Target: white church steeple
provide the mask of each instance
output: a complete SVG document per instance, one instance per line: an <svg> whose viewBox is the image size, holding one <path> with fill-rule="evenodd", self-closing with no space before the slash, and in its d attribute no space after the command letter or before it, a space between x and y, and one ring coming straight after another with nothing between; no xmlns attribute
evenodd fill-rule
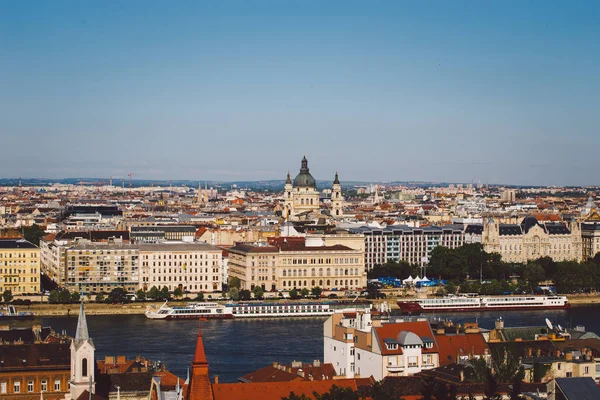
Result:
<svg viewBox="0 0 600 400"><path fill-rule="evenodd" d="M78 398L85 390L95 393L95 347L92 340L89 336L87 322L84 310L83 302L81 302L76 334L71 344L71 368L70 389L70 398L74 400Z"/></svg>

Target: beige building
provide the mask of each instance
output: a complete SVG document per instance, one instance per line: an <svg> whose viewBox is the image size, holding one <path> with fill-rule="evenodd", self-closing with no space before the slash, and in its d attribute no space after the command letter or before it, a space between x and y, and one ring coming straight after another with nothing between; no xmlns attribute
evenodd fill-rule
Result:
<svg viewBox="0 0 600 400"><path fill-rule="evenodd" d="M501 254L503 261L525 263L529 260L533 260L542 257L549 257L556 261L576 260L580 262L583 258L583 250L581 230L578 223L573 222L568 225L560 223L539 223L535 217L527 217L519 224L501 224L492 219L484 219L481 241L485 251L489 253L493 252Z"/></svg>
<svg viewBox="0 0 600 400"><path fill-rule="evenodd" d="M133 292L137 290L139 285L139 253L138 246L129 244L119 243L103 244L91 243L76 244L66 249L65 253L66 265L66 286L72 291L83 293L92 293L109 292L118 287L124 288L127 292Z"/></svg>
<svg viewBox="0 0 600 400"><path fill-rule="evenodd" d="M280 238L270 244L255 244L239 243L229 249L229 276L234 276L240 279L242 289L252 289L257 285L268 291L285 290L319 287L326 289L353 289L366 287L366 273L364 267L364 250L354 249L340 244L326 245L302 238Z"/></svg>
<svg viewBox="0 0 600 400"><path fill-rule="evenodd" d="M179 288L184 291L195 292L210 292L222 290L222 272L223 264L221 248L204 243L167 243L163 244L145 244L139 245L140 269L140 276L139 287L147 291L153 286L160 288L165 286L171 291Z"/></svg>
<svg viewBox="0 0 600 400"><path fill-rule="evenodd" d="M0 239L0 293L7 290L11 291L13 295L28 294L40 294L40 249L31 242L21 239Z"/></svg>

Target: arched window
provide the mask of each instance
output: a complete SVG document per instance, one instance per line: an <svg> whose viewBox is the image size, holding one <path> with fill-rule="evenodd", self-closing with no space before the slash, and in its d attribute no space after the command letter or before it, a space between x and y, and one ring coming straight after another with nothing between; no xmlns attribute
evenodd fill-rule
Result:
<svg viewBox="0 0 600 400"><path fill-rule="evenodd" d="M310 205L313 205L313 200L311 197L310 201Z"/></svg>
<svg viewBox="0 0 600 400"><path fill-rule="evenodd" d="M312 287L315 287L315 280L312 280L311 284L312 282Z"/></svg>
<svg viewBox="0 0 600 400"><path fill-rule="evenodd" d="M304 199L301 199L301 205L304 205Z"/></svg>
<svg viewBox="0 0 600 400"><path fill-rule="evenodd" d="M283 273L283 277L286 277L286 271L284 268Z"/></svg>
<svg viewBox="0 0 600 400"><path fill-rule="evenodd" d="M315 268L312 268L311 271L311 276L315 276Z"/></svg>
<svg viewBox="0 0 600 400"><path fill-rule="evenodd" d="M87 377L88 375L88 362L87 358L83 358L81 362L82 363L81 367L82 373L82 377Z"/></svg>
<svg viewBox="0 0 600 400"><path fill-rule="evenodd" d="M321 267L319 270L319 276L323 276L323 270Z"/></svg>
<svg viewBox="0 0 600 400"><path fill-rule="evenodd" d="M326 276L330 276L331 274L331 270L332 269L328 268L326 270Z"/></svg>

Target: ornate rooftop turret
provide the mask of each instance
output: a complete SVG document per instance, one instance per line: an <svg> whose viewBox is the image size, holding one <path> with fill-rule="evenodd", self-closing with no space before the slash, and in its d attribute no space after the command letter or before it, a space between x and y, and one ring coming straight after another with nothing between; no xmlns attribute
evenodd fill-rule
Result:
<svg viewBox="0 0 600 400"><path fill-rule="evenodd" d="M291 185L292 183L289 171L288 170L287 177L287 178L285 182L286 185L290 184Z"/></svg>
<svg viewBox="0 0 600 400"><path fill-rule="evenodd" d="M338 176L338 172L336 170L335 178L333 184L340 184Z"/></svg>
<svg viewBox="0 0 600 400"><path fill-rule="evenodd" d="M294 188L301 187L305 187L316 188L316 184L315 180L309 171L308 164L306 157L304 156L301 162L301 168L299 173L294 180Z"/></svg>

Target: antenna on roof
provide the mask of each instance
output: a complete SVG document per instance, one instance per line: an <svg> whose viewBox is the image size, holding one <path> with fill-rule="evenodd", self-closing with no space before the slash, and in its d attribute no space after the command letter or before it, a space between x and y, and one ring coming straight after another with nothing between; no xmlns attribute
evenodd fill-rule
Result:
<svg viewBox="0 0 600 400"><path fill-rule="evenodd" d="M554 329L552 324L548 318L545 318L545 322L547 326L550 330L553 330Z"/></svg>

